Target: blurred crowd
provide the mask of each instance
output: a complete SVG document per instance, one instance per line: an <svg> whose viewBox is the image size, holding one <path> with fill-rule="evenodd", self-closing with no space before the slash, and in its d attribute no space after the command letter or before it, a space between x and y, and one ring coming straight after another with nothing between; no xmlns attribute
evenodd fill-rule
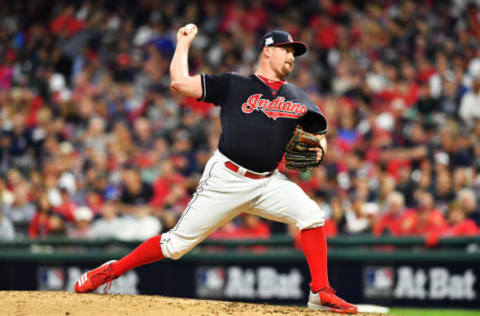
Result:
<svg viewBox="0 0 480 316"><path fill-rule="evenodd" d="M219 73L232 71L247 74L254 71L258 53L257 42L261 35L272 29L286 30L309 46L308 55L298 58L289 81L305 89L324 112L329 122L329 150L323 165L304 173L290 172L281 164L279 169L303 188L326 211L328 236L348 234L455 236L480 234L480 1L455 0L447 1L274 0L252 1L157 1L153 0L123 1L106 0L88 1L18 0L0 4L0 238L12 238L16 235L40 238L53 235L77 238L97 238L144 239L173 227L193 194L204 166L215 149L221 131L217 107L170 93L169 63L174 50L176 29L189 22L196 23L200 29L190 54L191 72ZM271 233L296 232L294 227L268 222L251 215L242 215L213 234L213 238L269 237Z"/></svg>

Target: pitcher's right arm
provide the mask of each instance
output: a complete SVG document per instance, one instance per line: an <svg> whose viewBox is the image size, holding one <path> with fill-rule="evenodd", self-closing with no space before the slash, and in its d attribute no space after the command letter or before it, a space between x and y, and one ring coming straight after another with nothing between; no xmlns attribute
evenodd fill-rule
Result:
<svg viewBox="0 0 480 316"><path fill-rule="evenodd" d="M197 99L202 98L202 93L201 76L199 75L189 76L188 55L191 44L197 33L197 27L191 24L189 24L179 29L177 33L177 45L170 66L170 74L171 78L170 89L175 92L188 97L192 97Z"/></svg>

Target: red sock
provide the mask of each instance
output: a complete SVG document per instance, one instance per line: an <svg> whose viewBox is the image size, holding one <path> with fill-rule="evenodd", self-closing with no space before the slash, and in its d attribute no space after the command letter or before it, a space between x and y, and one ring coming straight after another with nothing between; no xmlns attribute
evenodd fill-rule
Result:
<svg viewBox="0 0 480 316"><path fill-rule="evenodd" d="M301 245L309 266L312 280L310 284L311 290L315 293L322 289L330 286L329 284L327 266L327 247L326 238L323 226L317 228L302 230L301 233Z"/></svg>
<svg viewBox="0 0 480 316"><path fill-rule="evenodd" d="M135 268L139 266L155 262L164 258L161 248L160 244L161 238L161 234L156 236L152 237L141 244L131 252L124 257L119 260L112 265L113 270L116 275L121 275L127 271Z"/></svg>

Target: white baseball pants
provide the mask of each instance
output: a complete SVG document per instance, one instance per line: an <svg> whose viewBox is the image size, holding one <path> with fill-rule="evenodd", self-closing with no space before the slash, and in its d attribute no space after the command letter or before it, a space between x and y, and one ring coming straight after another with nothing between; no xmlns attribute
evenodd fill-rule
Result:
<svg viewBox="0 0 480 316"><path fill-rule="evenodd" d="M248 178L225 167L225 162L230 160L217 150L209 160L206 166L196 192L175 227L166 233L162 234L161 247L164 256L173 259L178 259L185 254L219 227L231 220L242 212L253 214L275 221L294 224L301 230L324 225L324 213L314 201L296 184L288 179L276 169L270 177L259 179Z"/></svg>

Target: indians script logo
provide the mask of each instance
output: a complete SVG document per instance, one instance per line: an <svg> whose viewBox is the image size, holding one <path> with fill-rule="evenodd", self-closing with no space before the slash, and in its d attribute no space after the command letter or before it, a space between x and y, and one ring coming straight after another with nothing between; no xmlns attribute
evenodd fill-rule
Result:
<svg viewBox="0 0 480 316"><path fill-rule="evenodd" d="M285 97L278 97L274 100L270 100L261 98L263 94L254 94L249 97L246 102L242 104L242 111L247 114L251 113L255 110L263 112L266 116L275 120L279 117L290 118L298 119L299 118L306 114L307 110L306 106L302 104L298 103L294 103L290 101L285 101Z"/></svg>

